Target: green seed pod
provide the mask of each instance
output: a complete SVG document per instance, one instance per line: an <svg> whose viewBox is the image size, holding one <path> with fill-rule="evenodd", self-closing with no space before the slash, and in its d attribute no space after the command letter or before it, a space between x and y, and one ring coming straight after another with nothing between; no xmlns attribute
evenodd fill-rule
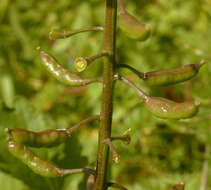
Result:
<svg viewBox="0 0 211 190"><path fill-rule="evenodd" d="M75 59L74 63L75 69L79 72L81 72L85 70L87 66L87 60L86 59L82 57L79 57Z"/></svg>
<svg viewBox="0 0 211 190"><path fill-rule="evenodd" d="M121 0L120 2L120 6L119 23L120 29L130 38L136 40L143 41L147 39L150 35L151 31L151 29L150 25L146 25L141 23L133 16L126 11L123 4L123 1Z"/></svg>
<svg viewBox="0 0 211 190"><path fill-rule="evenodd" d="M100 119L100 116L98 115L94 115L82 120L70 128L69 129L61 130L47 130L40 132L36 132L25 130L26 129L14 128L15 129L6 128L5 131L9 135L10 139L11 139L20 144L23 144L32 147L40 148L41 147L53 147L58 145L64 142L72 133L74 131L80 127L81 126L89 122Z"/></svg>
<svg viewBox="0 0 211 190"><path fill-rule="evenodd" d="M153 86L166 85L170 85L178 83L183 82L192 78L197 74L199 70L205 63L203 60L200 64L191 64L187 65L174 69L162 71L156 71L152 72L144 73L144 77L143 79L148 85Z"/></svg>
<svg viewBox="0 0 211 190"><path fill-rule="evenodd" d="M101 82L101 79L98 78L94 79L83 79L81 78L77 75L65 69L59 64L57 62L54 58L47 53L43 51L39 48L37 48L40 52L40 57L42 61L42 64L47 71L55 78L61 82L68 85L73 86L79 86L89 84L95 82Z"/></svg>
<svg viewBox="0 0 211 190"><path fill-rule="evenodd" d="M70 170L63 169L59 168L51 163L43 160L41 159L23 145L15 142L10 139L8 139L8 149L10 153L20 160L25 164L37 174L38 174L45 177L55 177L62 176L66 175L70 173Z"/></svg>
<svg viewBox="0 0 211 190"><path fill-rule="evenodd" d="M130 86L137 92L140 97L144 102L147 109L156 116L161 118L170 119L180 119L189 118L193 116L197 113L199 104L199 102L186 102L180 103L174 102L170 100L164 98L158 97L152 97L146 94L140 89L132 82L126 78L121 76L117 76L118 78Z"/></svg>
<svg viewBox="0 0 211 190"><path fill-rule="evenodd" d="M158 117L160 118L171 119L180 119L189 118L193 116L197 113L198 109L198 103L190 102L177 103L167 99L159 97L154 97L148 96L145 101L146 108L153 114Z"/></svg>
<svg viewBox="0 0 211 190"><path fill-rule="evenodd" d="M4 103L7 108L12 109L14 107L14 103L15 91L13 81L10 75L6 74L2 76L0 80L1 93L2 97Z"/></svg>
<svg viewBox="0 0 211 190"><path fill-rule="evenodd" d="M66 130L47 130L40 132L34 132L23 129L17 128L12 129L6 128L6 132L9 133L10 137L16 142L22 144L32 147L38 147L36 148L45 147L53 147L65 142L65 141L69 135L68 131Z"/></svg>

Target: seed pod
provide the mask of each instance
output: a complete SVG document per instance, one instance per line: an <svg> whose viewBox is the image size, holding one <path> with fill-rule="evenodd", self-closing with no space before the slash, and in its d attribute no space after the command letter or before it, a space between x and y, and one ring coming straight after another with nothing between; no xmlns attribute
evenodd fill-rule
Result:
<svg viewBox="0 0 211 190"><path fill-rule="evenodd" d="M190 102L177 103L167 99L159 97L154 97L148 96L145 102L146 107L151 113L160 118L171 119L180 119L189 118L193 116L197 113L198 109L198 103Z"/></svg>
<svg viewBox="0 0 211 190"><path fill-rule="evenodd" d="M136 40L143 41L147 39L150 35L151 31L151 29L150 25L146 25L141 23L133 16L126 11L124 7L123 2L124 1L120 0L120 8L119 21L119 25L122 31L130 38Z"/></svg>
<svg viewBox="0 0 211 190"><path fill-rule="evenodd" d="M47 71L55 78L61 82L68 85L73 86L79 86L89 84L95 82L99 82L102 80L98 78L88 79L83 79L81 78L77 75L65 69L59 64L57 62L54 58L47 53L43 51L38 47L37 49L38 49L40 53L40 57L42 61L42 64Z"/></svg>
<svg viewBox="0 0 211 190"><path fill-rule="evenodd" d="M147 109L156 116L161 118L170 119L181 119L188 118L193 116L197 113L199 104L199 102L189 102L177 103L167 99L159 97L152 97L146 94L140 89L132 82L126 78L121 76L117 76L118 78L133 88L138 94L145 104Z"/></svg>
<svg viewBox="0 0 211 190"><path fill-rule="evenodd" d="M162 71L156 71L152 72L144 73L144 77L143 79L148 85L153 86L158 85L156 86L163 85L170 85L178 83L183 82L192 78L197 74L199 70L205 63L204 61L200 61L202 62L199 64L191 64L187 65L174 69Z"/></svg>
<svg viewBox="0 0 211 190"><path fill-rule="evenodd" d="M62 176L66 175L70 173L70 170L63 169L59 168L51 163L43 160L41 159L23 145L15 142L10 139L8 141L8 149L10 153L20 160L36 173L42 176L47 177L55 177Z"/></svg>
<svg viewBox="0 0 211 190"><path fill-rule="evenodd" d="M38 147L36 148L45 147L53 147L65 142L65 141L69 135L68 131L66 130L47 130L40 132L34 132L23 129L17 128L12 129L6 128L6 132L8 132L10 136L15 142L26 145L32 147Z"/></svg>
<svg viewBox="0 0 211 190"><path fill-rule="evenodd" d="M12 129L8 128L5 129L5 132L7 132L10 138L14 140L15 142L26 145L32 147L38 147L36 148L45 147L53 147L58 145L66 141L66 140L72 133L74 131L80 127L81 126L89 122L100 119L100 116L98 115L94 115L84 119L77 123L75 125L68 129L62 130L46 130L41 132L37 132L29 131L24 129L16 128Z"/></svg>

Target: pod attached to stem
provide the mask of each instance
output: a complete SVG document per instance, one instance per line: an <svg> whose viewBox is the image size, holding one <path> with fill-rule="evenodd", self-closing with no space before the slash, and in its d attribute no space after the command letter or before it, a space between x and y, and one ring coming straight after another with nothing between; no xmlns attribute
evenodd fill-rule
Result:
<svg viewBox="0 0 211 190"><path fill-rule="evenodd" d="M35 173L44 177L55 177L64 176L69 174L76 173L85 172L90 173L94 175L95 173L95 171L87 168L75 169L65 169L59 168L51 163L47 161L45 161L40 158L28 149L27 148L27 147L21 144L17 143L9 138L8 141L8 149L11 154L20 160L30 168Z"/></svg>
<svg viewBox="0 0 211 190"><path fill-rule="evenodd" d="M201 64L190 64L173 69L160 71L156 71L144 73L137 70L131 66L126 64L118 64L117 67L120 68L126 68L130 70L134 73L140 78L144 80L146 84L147 84L150 86L164 86L176 84L182 82L189 80L195 76L196 76L199 71L199 69L206 63L203 59L200 63Z"/></svg>
<svg viewBox="0 0 211 190"><path fill-rule="evenodd" d="M177 68L169 70L149 72L144 74L144 78L143 79L147 84L151 86L156 85L170 85L175 84L189 80L195 76L196 76L199 70L205 63L205 61L203 60L199 63L201 64L191 64L187 65Z"/></svg>
<svg viewBox="0 0 211 190"><path fill-rule="evenodd" d="M125 9L123 0L119 0L120 7L119 20L119 25L121 30L130 38L136 40L143 41L147 39L150 35L151 31L151 27L150 25L146 25L139 22L135 17L128 13Z"/></svg>
<svg viewBox="0 0 211 190"><path fill-rule="evenodd" d="M145 94L143 91L136 87L136 85L129 80L124 77L120 76L119 75L119 79L123 81L134 89L144 101L144 103L148 111L149 111L154 115L160 118L167 119L183 119L192 117L196 114L198 110L199 102L185 102L179 103L160 97L153 97Z"/></svg>
<svg viewBox="0 0 211 190"><path fill-rule="evenodd" d="M67 139L72 133L74 131L80 127L82 125L95 120L99 120L100 116L98 115L94 115L83 120L76 124L72 127L68 129L60 130L52 130L52 129L39 132L35 132L19 128L9 129L11 128L6 128L5 130L11 139L20 144L23 144L32 147L40 148L41 147L54 147L60 144L65 142Z"/></svg>
<svg viewBox="0 0 211 190"><path fill-rule="evenodd" d="M89 84L95 82L101 82L101 79L99 78L94 78L86 79L82 78L75 74L65 69L59 64L58 63L55 58L54 58L50 55L42 50L41 50L39 46L37 49L39 50L40 54L41 62L45 69L55 78L59 81L67 85L74 86L80 86Z"/></svg>

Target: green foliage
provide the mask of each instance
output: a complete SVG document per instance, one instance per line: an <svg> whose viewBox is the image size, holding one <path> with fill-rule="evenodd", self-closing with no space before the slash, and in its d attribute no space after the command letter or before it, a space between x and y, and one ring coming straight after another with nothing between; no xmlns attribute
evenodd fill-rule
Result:
<svg viewBox="0 0 211 190"><path fill-rule="evenodd" d="M210 1L202 0L195 0L183 1L177 0L169 1L165 0L155 1L135 0L126 2L127 10L144 22L152 25L152 35L146 42L139 42L135 43L129 39L118 29L117 46L118 62L128 64L143 72L158 70L170 69L187 64L199 63L201 59L206 59L209 63L201 68L197 76L193 79L184 83L169 87L148 87L137 77L125 70L121 72L135 82L147 93L154 96L162 96L177 101L198 99L202 102L198 114L194 118L176 121L159 119L152 116L144 107L138 96L133 91L123 84L117 81L114 97L113 135L119 135L129 128L131 128L132 143L127 147L120 142L114 142L121 157L120 163L113 166L111 177L119 183L124 184L130 189L137 190L146 190L150 189L163 190L169 188L182 181L186 182L186 190L194 190L199 189L206 145L211 146L210 135L210 114L211 74L210 56L211 48L211 24ZM87 176L79 174L53 180L44 178L35 174L23 164L12 156L7 149L4 128L22 128L35 131L69 127L88 115L99 114L102 88L99 84L93 84L87 87L67 87L60 84L47 75L40 65L40 59L35 47L40 46L57 57L59 62L70 71L74 72L74 58L79 57L85 57L97 54L102 50L103 40L103 32L83 33L64 40L52 41L48 40L48 33L53 29L77 29L81 27L86 27L104 24L104 1L91 0L87 1L61 0L56 3L52 0L48 1L34 0L18 0L13 2L8 0L1 0L0 7L0 76L7 72L14 87L15 94L13 109L8 109L7 104L1 94L0 117L0 187L5 190L14 189L40 189L52 190L85 189L85 180ZM60 167L67 168L88 167L95 163L97 146L97 125L92 123L75 132L66 143L51 149L32 149L43 159L52 161ZM100 76L102 71L101 60L95 60L80 76L94 78ZM211 189L211 181L207 185L207 190ZM5 89L1 87L1 91Z"/></svg>

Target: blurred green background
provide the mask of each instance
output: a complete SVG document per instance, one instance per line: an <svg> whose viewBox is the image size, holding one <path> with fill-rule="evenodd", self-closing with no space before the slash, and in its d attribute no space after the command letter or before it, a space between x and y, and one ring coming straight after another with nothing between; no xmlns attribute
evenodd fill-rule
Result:
<svg viewBox="0 0 211 190"><path fill-rule="evenodd" d="M133 90L120 82L116 83L114 96L113 135L121 135L126 129L131 128L132 143L128 146L120 142L114 143L121 158L120 164L114 164L111 159L111 179L127 187L131 190L165 190L173 185L182 181L186 182L186 190L205 190L201 188L203 168L210 160L209 148L211 144L211 105L211 87L211 65L209 64L211 56L211 1L207 0L131 0L125 1L127 10L138 18L141 22L151 24L153 29L151 38L144 42L136 42L129 39L117 28L117 56L118 62L128 64L144 72L173 68L187 64L198 63L203 59L207 60L208 64L202 67L198 75L192 80L177 85L166 87L150 88L130 72L125 70L121 73L134 81L138 86L150 95L166 97L175 101L194 100L201 100L201 106L198 114L194 118L176 121L157 119L146 110ZM40 65L40 60L36 47L38 46L55 56L65 68L74 71L73 60L79 56L91 56L101 51L103 47L103 32L93 32L83 33L64 40L50 41L47 34L53 29L77 29L83 27L104 25L105 1L93 0L62 0L58 1L52 0L45 1L37 0L0 0L0 156L0 188L6 190L45 190L84 190L88 175L78 174L56 179L46 179L35 174L8 152L5 137L4 128L23 128L38 131L46 129L67 128L84 118L100 112L102 90L100 84L92 84L86 87L73 88L65 86L56 81L47 74ZM93 122L76 131L67 142L55 148L47 149L32 149L42 158L51 161L64 168L94 167L96 161L98 122ZM93 77L102 75L102 60L97 60L81 76ZM211 190L211 170L208 170L208 181L206 190Z"/></svg>

